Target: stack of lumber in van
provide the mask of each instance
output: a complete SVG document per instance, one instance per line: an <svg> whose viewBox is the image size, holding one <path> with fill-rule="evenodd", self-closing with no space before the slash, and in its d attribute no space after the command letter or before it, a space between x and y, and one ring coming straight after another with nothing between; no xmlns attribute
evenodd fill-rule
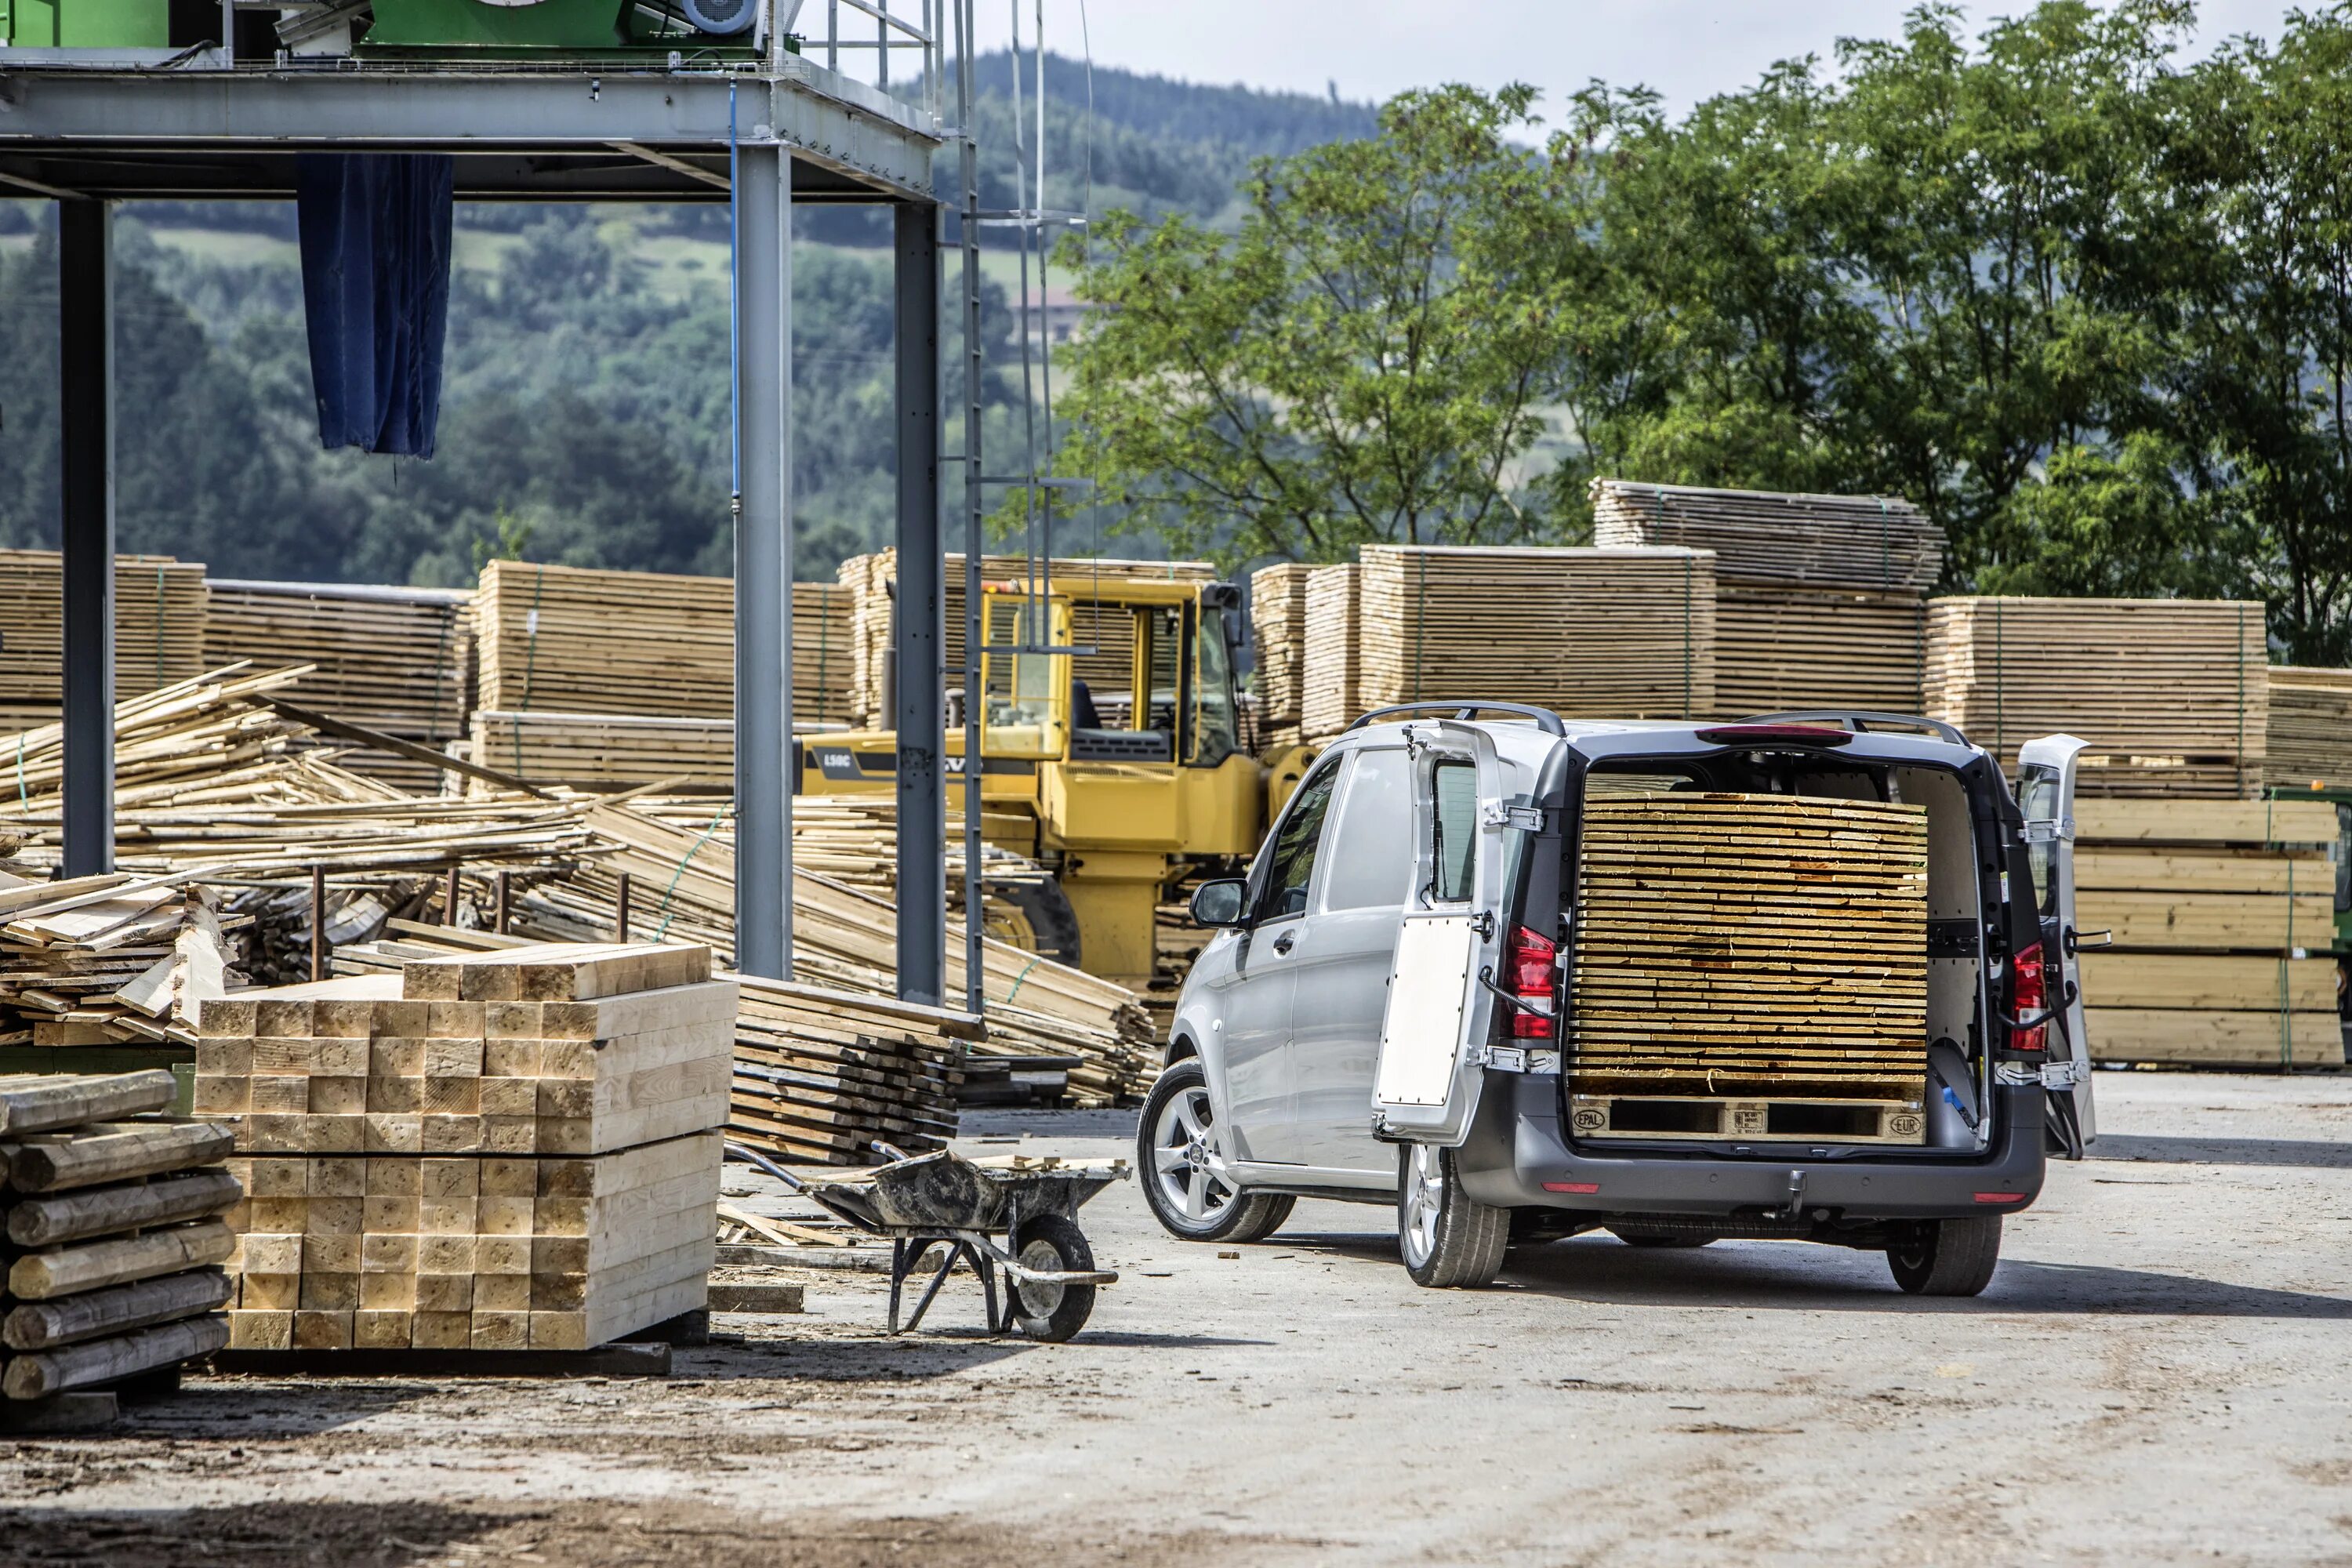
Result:
<svg viewBox="0 0 2352 1568"><path fill-rule="evenodd" d="M1250 604L1258 729L1262 748L1295 745L1301 738L1304 646L1307 623L1307 586L1314 568L1305 563L1283 563L1259 569L1251 577Z"/></svg>
<svg viewBox="0 0 2352 1568"><path fill-rule="evenodd" d="M1365 546L1360 552L1360 701L1365 709L1427 700L1485 699L1531 704L1570 717L1621 719L1704 717L1717 712L1714 557L1708 552L1680 549Z"/></svg>
<svg viewBox="0 0 2352 1568"><path fill-rule="evenodd" d="M1096 608L1102 582L1136 578L1210 582L1217 578L1211 563L1057 557L1049 565L1050 590L1073 601L1073 646L1097 647L1097 653L1072 658L1074 678L1086 681L1097 699L1125 694L1132 678L1132 616L1126 608ZM851 602L853 656L851 713L854 722L887 728L893 721L884 709L884 675L892 637L896 551L889 550L845 560L837 575ZM964 556L950 552L942 562L942 666L950 689L962 685L966 624ZM991 584L1030 582L1030 561L1018 555L985 555L981 562L983 581Z"/></svg>
<svg viewBox="0 0 2352 1568"><path fill-rule="evenodd" d="M472 670L471 595L460 590L213 579L208 582L203 668L215 668L247 660L266 668L299 662L312 668L284 694L291 700L343 721L436 749L465 734ZM363 748L350 754L344 765L418 794L440 794L445 775L426 763Z"/></svg>
<svg viewBox="0 0 2352 1568"><path fill-rule="evenodd" d="M233 1255L234 1231L222 1217L244 1194L225 1162L232 1141L226 1129L155 1116L175 1095L172 1073L152 1070L108 1076L0 1076L0 1215L10 1258L0 1309L0 1393L18 1402L157 1371L220 1350L229 1339L220 1310L233 1292L220 1266Z"/></svg>
<svg viewBox="0 0 2352 1568"><path fill-rule="evenodd" d="M734 671L733 589L730 579L578 568L499 560L485 566L475 603L480 667L478 706L499 711L655 715L725 720L731 717ZM846 595L834 584L803 583L793 584L793 672L795 723L836 722L846 719L852 662Z"/></svg>
<svg viewBox="0 0 2352 1568"><path fill-rule="evenodd" d="M2078 958L2090 1046L2096 1059L2245 1067L2340 1064L2345 1058L2336 1016L2336 964L2323 952L2333 944L2334 867L2327 853L2338 832L2333 802L2092 799L2075 805L2075 872L2078 925L2084 932L2113 931L2113 947L2087 949Z"/></svg>
<svg viewBox="0 0 2352 1568"><path fill-rule="evenodd" d="M164 556L118 555L114 563L115 688L118 697L135 695L185 679L205 668L203 647L206 619L205 566ZM61 555L52 551L0 550L0 727L28 730L57 720L61 706L63 625Z"/></svg>
<svg viewBox="0 0 2352 1568"><path fill-rule="evenodd" d="M199 1113L233 1119L252 1197L239 1221L231 1345L253 1349L582 1349L701 1307L710 1264L737 1000L734 984L711 978L711 952L700 946L541 944L417 961L398 976L367 975L234 996L202 1010L195 1091Z"/></svg>
<svg viewBox="0 0 2352 1568"><path fill-rule="evenodd" d="M472 757L485 765L538 784L562 784L587 790L614 790L667 782L685 789L731 789L734 782L733 726L731 719L701 719L622 713L584 713L547 710L509 711L481 709L472 715ZM468 785L473 794L488 793L479 780Z"/></svg>
<svg viewBox="0 0 2352 1568"><path fill-rule="evenodd" d="M182 879L135 878L121 871L59 881L26 881L0 873L0 1045L52 1047L101 1047L125 1043L193 1045L193 1020L199 1002L222 994L231 978L226 940L205 891ZM70 1055L57 1059L60 1070L74 1070Z"/></svg>
<svg viewBox="0 0 2352 1568"><path fill-rule="evenodd" d="M1735 794L1627 795L1590 798L1585 809L1571 999L1570 1089L1606 1118L1611 1096L1686 1096L1766 1102L1840 1100L1874 1101L1886 1111L1871 1137L1918 1142L1927 1054L1927 822L1925 807L1897 804Z"/></svg>
<svg viewBox="0 0 2352 1568"><path fill-rule="evenodd" d="M1959 726L2013 772L2018 745L2038 735L2063 731L2091 742L2081 760L2081 792L2092 795L2249 797L2258 794L2264 771L2268 677L2264 605L2259 603L2225 601L1965 597L1932 600L1927 622L1927 713Z"/></svg>
<svg viewBox="0 0 2352 1568"><path fill-rule="evenodd" d="M1298 660L1300 687L1299 711L1302 738L1311 743L1326 741L1340 732L1365 710L1360 635L1361 568L1354 563L1311 567L1303 595L1304 628Z"/></svg>
<svg viewBox="0 0 2352 1568"><path fill-rule="evenodd" d="M2352 669L2273 666L2267 672L2265 783L2291 789L2352 787Z"/></svg>

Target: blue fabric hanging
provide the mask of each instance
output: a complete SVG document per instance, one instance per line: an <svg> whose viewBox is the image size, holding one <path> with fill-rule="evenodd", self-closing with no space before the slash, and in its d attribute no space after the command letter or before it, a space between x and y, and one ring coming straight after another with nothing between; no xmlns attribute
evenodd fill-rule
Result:
<svg viewBox="0 0 2352 1568"><path fill-rule="evenodd" d="M454 161L449 155L395 153L302 153L297 157L298 215L310 352L322 445L430 458L435 447L451 263Z"/></svg>

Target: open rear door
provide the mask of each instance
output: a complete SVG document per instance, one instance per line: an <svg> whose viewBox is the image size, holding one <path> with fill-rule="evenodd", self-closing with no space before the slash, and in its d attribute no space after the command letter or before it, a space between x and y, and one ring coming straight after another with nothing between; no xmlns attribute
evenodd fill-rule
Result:
<svg viewBox="0 0 2352 1568"><path fill-rule="evenodd" d="M2077 923L2074 879L2074 802L2078 757L2088 742L2070 735L2057 734L2032 740L2021 746L2018 795L2038 896L2045 974L2053 1001L2058 1005L2043 1081L2052 1097L2069 1096L2083 1144L2095 1141L2091 1068L2079 959L2083 941Z"/></svg>
<svg viewBox="0 0 2352 1568"><path fill-rule="evenodd" d="M1414 795L1414 869L1395 952L1381 1037L1373 1108L1375 1132L1388 1140L1458 1146L1467 1135L1481 1088L1494 995L1490 986L1505 938L1502 836L1509 817L1503 805L1501 766L1490 737L1474 725L1434 719L1406 725Z"/></svg>

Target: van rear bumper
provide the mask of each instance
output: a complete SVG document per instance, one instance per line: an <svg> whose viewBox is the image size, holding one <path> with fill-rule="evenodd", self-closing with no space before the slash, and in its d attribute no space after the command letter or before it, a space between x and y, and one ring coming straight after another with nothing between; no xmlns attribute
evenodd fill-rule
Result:
<svg viewBox="0 0 2352 1568"><path fill-rule="evenodd" d="M1456 1161L1465 1194L1489 1205L1698 1216L1786 1210L1796 1174L1802 1173L1801 1210L1827 1209L1848 1220L1937 1218L2024 1209L2039 1195L2045 1172L2043 1090L2037 1087L1997 1089L2000 1134L1987 1158L1949 1162L1876 1157L1857 1151L1832 1158L1808 1158L1809 1146L1790 1145L1785 1155L1729 1160L1676 1152L1599 1155L1570 1147L1560 1124L1560 1080L1556 1077L1489 1071L1480 1110ZM2013 1203L1982 1203L1978 1194L2018 1194Z"/></svg>

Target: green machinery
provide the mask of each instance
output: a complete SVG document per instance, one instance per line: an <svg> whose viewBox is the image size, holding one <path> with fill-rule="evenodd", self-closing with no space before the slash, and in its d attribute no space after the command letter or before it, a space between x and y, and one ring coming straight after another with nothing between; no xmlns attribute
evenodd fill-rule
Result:
<svg viewBox="0 0 2352 1568"><path fill-rule="evenodd" d="M516 59L556 56L584 58L646 51L687 51L707 58L750 53L763 7L761 0L374 0L372 21L352 39L352 52L362 56L475 53ZM148 49L216 42L222 12L216 0L0 0L0 46L33 48ZM282 16L298 17L319 7L288 5ZM238 26L240 57L250 52L243 19Z"/></svg>

